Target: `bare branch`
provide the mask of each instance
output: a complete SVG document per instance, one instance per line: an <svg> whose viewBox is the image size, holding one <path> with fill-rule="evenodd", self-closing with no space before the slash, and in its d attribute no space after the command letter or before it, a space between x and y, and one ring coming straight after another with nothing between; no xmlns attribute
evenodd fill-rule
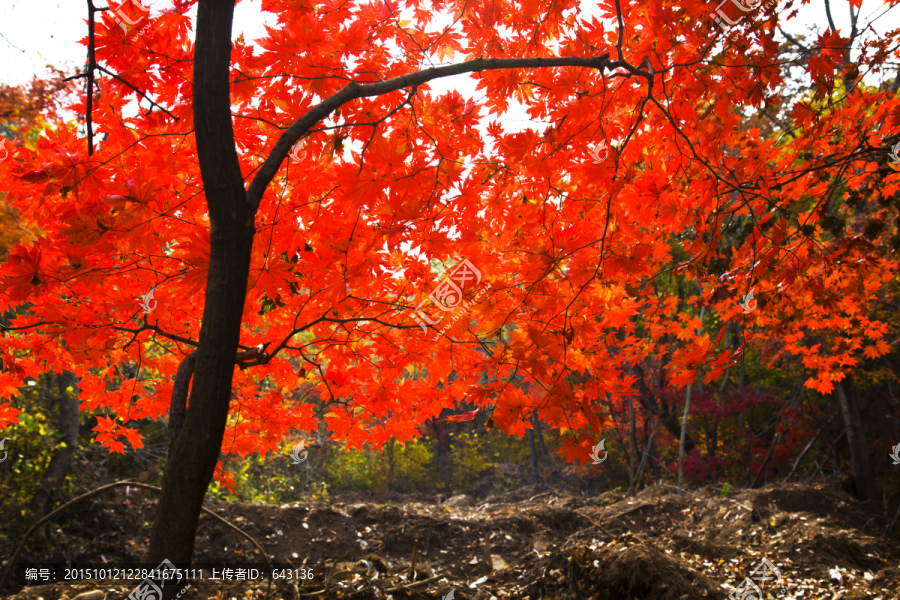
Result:
<svg viewBox="0 0 900 600"><path fill-rule="evenodd" d="M87 78L86 115L86 126L88 145L88 155L92 157L93 151L92 112L92 108L94 77L93 68L95 64L95 45L94 41L95 27L95 18L94 14L97 10L93 4L93 0L87 0L89 13L88 52Z"/></svg>
<svg viewBox="0 0 900 600"><path fill-rule="evenodd" d="M631 73L652 80L653 76L649 72L637 68L623 60L610 61L608 53L595 57L480 58L453 65L432 68L369 84L351 83L307 112L282 134L266 161L262 164L247 190L246 197L252 214L256 213L265 190L275 175L294 144L318 122L346 103L359 98L379 96L402 89L416 87L433 80L454 75L491 70L559 67L574 66L601 70L622 68Z"/></svg>
<svg viewBox="0 0 900 600"><path fill-rule="evenodd" d="M834 33L837 31L831 13L830 0L824 0L826 10L826 14L830 28L831 32Z"/></svg>
<svg viewBox="0 0 900 600"><path fill-rule="evenodd" d="M122 83L137 93L151 104L151 111L153 106L157 107L178 122L179 118L149 98L145 93L135 86L118 75L107 69L99 65L94 65L97 69L109 75Z"/></svg>

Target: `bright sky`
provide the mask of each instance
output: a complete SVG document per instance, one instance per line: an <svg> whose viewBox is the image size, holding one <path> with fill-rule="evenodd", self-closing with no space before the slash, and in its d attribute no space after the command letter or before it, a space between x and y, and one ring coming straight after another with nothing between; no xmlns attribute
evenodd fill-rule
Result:
<svg viewBox="0 0 900 600"><path fill-rule="evenodd" d="M83 0L4 0L0 5L0 83L25 83L34 74L42 74L47 63L60 67L75 67L84 63L86 51L78 42L86 33L87 3ZM260 0L244 0L236 7L235 36L242 32L251 39L264 34L263 24L276 25L275 17L260 12ZM793 35L807 30L809 24L817 23L821 31L827 24L824 8L824 0L815 0L811 3L800 7L797 18L790 21L786 30ZM880 17L886 10L880 1L866 0L863 4L862 21L874 21L874 28L879 34L900 26L899 10L895 9ZM832 14L838 27L845 33L849 31L849 6L846 0L832 0ZM171 0L144 0L146 6L154 5L154 10L171 7ZM597 14L595 2L583 2L582 14ZM711 13L715 11L717 2L713 0L709 3ZM105 6L105 0L95 0L97 7ZM782 0L779 5L787 4Z"/></svg>
<svg viewBox="0 0 900 600"><path fill-rule="evenodd" d="M45 65L51 64L71 72L85 61L86 49L77 41L86 35L87 1L81 0L0 0L0 83L21 84L30 80L34 74L45 75ZM234 37L243 33L248 40L264 35L264 25L276 25L275 16L261 12L259 0L242 0L236 8ZM880 1L865 0L861 14L861 25L872 23L871 37L900 26L899 10L887 10ZM812 24L816 24L818 31L823 31L827 25L823 0L815 0L799 9L798 16L790 21L784 29L793 35L808 32ZM465 95L474 95L475 82L468 76L463 75L432 82L431 87L435 94L454 87ZM831 0L833 16L837 27L845 34L849 31L849 5L846 0ZM526 125L527 117L522 108L512 105L510 110L501 121L515 129ZM172 0L142 0L154 12L172 7ZM580 9L583 15L599 14L596 2L583 2ZM720 0L712 0L709 4L711 13L715 11ZM105 0L94 0L97 7L105 7ZM783 0L778 4L783 8L788 3ZM751 6L754 0L746 0L746 6ZM444 23L433 24L436 30ZM745 18L754 18L751 11ZM742 0L723 0L738 2Z"/></svg>

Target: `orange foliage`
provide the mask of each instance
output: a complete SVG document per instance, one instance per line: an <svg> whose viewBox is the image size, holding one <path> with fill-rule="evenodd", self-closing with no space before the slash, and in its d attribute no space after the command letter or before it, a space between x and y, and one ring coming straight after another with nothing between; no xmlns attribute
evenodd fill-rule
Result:
<svg viewBox="0 0 900 600"><path fill-rule="evenodd" d="M285 160L260 205L241 341L245 350L267 342L277 351L268 363L235 373L234 400L223 451L266 452L290 429L314 430L315 415L291 394L310 381L326 404L328 428L350 447L415 438L417 426L458 402L472 402L503 430L522 436L532 410L566 435L565 456L585 462L601 430L612 426L603 406L633 393L626 366L672 350L668 381L681 388L701 374L711 383L741 358L745 344L768 344L773 357L798 356L810 373L807 385L825 393L861 358L887 353L884 324L869 318L869 303L896 271L896 204L900 175L885 167L884 149L900 126L900 98L862 85L851 96L836 93L844 37L824 36L806 67L815 90L791 109L796 138L769 136L746 126L739 113L779 102L778 46L763 14L741 21L746 40L712 51L717 26L705 20L710 6L664 1L623 3L625 56L650 75L619 77L583 66L486 71L470 74L484 99L434 93L423 83L410 98L402 91L358 98L331 115L337 130L320 123L302 141L302 161ZM78 372L85 408L108 407L97 438L114 452L141 442L127 421L167 411L172 378L199 332L209 261L209 223L192 130L192 24L184 12L172 11L142 20L140 32L125 33L106 12L97 26L97 58L169 112L153 109L128 86L106 77L93 107L94 126L105 136L90 157L84 139L62 125L0 165L0 188L44 230L39 242L20 242L0 271L0 298L11 306L32 305L0 343L25 373L56 363ZM352 80L365 84L414 72L427 62L421 48L442 56L528 57L558 56L617 56L615 29L570 14L573 3L527 2L512 11L492 9L491 2L406 2L416 21L400 24L392 2L353 3L355 10L281 0L264 0L263 7L280 21L254 48L239 37L232 48L232 112L240 167L249 182L289 125ZM550 127L506 132L496 120L513 96ZM884 206L874 217L887 225L874 236L842 204L851 192ZM683 310L670 288L655 287L664 275L695 283L701 294L685 298L708 316ZM465 258L480 271L480 281L448 297L448 276ZM432 8L448 9L460 17L456 29L439 35L423 28ZM124 360L140 366L139 378L108 392L105 377ZM759 307L745 315L738 303L753 288ZM725 347L724 324L736 324L741 339ZM152 288L158 307L146 315L140 301ZM544 391L540 397L523 394L519 381ZM122 109L136 99L143 109L132 117ZM264 375L278 391L258 392ZM216 480L230 486L219 465Z"/></svg>

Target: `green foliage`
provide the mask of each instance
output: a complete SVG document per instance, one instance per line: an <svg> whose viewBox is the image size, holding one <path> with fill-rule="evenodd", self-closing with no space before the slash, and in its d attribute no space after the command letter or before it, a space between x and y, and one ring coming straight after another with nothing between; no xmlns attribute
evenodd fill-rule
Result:
<svg viewBox="0 0 900 600"><path fill-rule="evenodd" d="M257 504L280 504L294 499L300 493L301 485L294 470L288 468L293 466L290 460L285 457L269 453L265 457L255 453L242 459L229 461L227 469L233 473L235 481L235 490L233 494L212 480L208 493L213 500Z"/></svg>
<svg viewBox="0 0 900 600"><path fill-rule="evenodd" d="M0 496L0 514L13 518L25 516L28 504L38 488L42 477L56 451L64 447L63 436L56 428L56 407L52 395L58 392L56 386L46 374L42 374L37 380L29 378L28 385L24 386L20 396L13 398L14 405L23 411L19 416L19 423L12 424L4 430L1 439L6 437L5 450L8 454L0 469L0 488L8 491ZM69 477L62 491L70 491L73 485ZM75 391L69 388L66 393Z"/></svg>
<svg viewBox="0 0 900 600"><path fill-rule="evenodd" d="M373 452L368 449L362 451L354 450L345 453L338 451L330 452L323 467L323 476L335 490L348 491L394 491L405 493L423 490L433 485L432 465L434 458L433 439L408 441L405 446L389 442L382 453Z"/></svg>
<svg viewBox="0 0 900 600"><path fill-rule="evenodd" d="M343 490L370 491L383 488L386 481L386 465L380 460L380 456L372 453L367 449L363 451L355 450L346 453L330 452L325 463L327 476L335 490Z"/></svg>
<svg viewBox="0 0 900 600"><path fill-rule="evenodd" d="M212 500L221 501L281 504L294 501L326 499L329 493L354 492L442 493L480 489L501 494L530 481L522 481L497 466L512 465L528 468L530 464L530 449L528 440L508 436L496 430L485 431L472 424L467 424L460 433L449 433L449 445L439 454L437 440L426 435L401 445L395 441L387 442L381 452L369 448L348 450L331 444L308 448L308 461L296 466L287 458L287 446L281 456L269 454L264 460L260 456L226 460L226 470L233 474L235 481L235 494L231 493L213 481L209 493ZM556 434L544 431L544 437L548 451L553 454L561 442ZM541 457L540 462L545 471L547 466Z"/></svg>
<svg viewBox="0 0 900 600"><path fill-rule="evenodd" d="M725 498L731 494L732 488L731 484L729 482L725 482L720 493L720 497Z"/></svg>
<svg viewBox="0 0 900 600"><path fill-rule="evenodd" d="M454 437L456 442L450 446L454 451L453 456L454 468L452 482L454 489L465 489L471 484L486 470L493 464L485 453L490 444L484 444L484 435L480 439L477 433L462 433Z"/></svg>
<svg viewBox="0 0 900 600"><path fill-rule="evenodd" d="M394 447L394 472L391 484L393 490L406 493L426 488L431 482L433 476L431 466L434 459L433 439L427 438L425 440L408 442L404 447Z"/></svg>

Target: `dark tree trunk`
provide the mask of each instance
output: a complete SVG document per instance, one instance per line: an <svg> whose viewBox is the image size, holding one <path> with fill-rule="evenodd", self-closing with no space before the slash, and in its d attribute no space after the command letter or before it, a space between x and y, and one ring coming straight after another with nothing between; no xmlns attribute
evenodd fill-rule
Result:
<svg viewBox="0 0 900 600"><path fill-rule="evenodd" d="M196 356L196 350L185 357L179 367L174 380L168 425L170 438L168 453L169 461L174 457L174 446L183 426L190 386L190 381L193 375Z"/></svg>
<svg viewBox="0 0 900 600"><path fill-rule="evenodd" d="M638 473L637 450L634 409L633 402L633 397L628 397L629 423L629 433L628 437L629 457L629 477L630 481L627 496L632 497L636 493Z"/></svg>
<svg viewBox="0 0 900 600"><path fill-rule="evenodd" d="M638 375L637 382L640 393L638 396L638 401L646 410L660 418L664 427L674 436L676 440L681 440L681 425L676 411L660 398L658 405L654 395L644 380L644 373L643 368L639 365L634 365L634 369ZM685 453L690 453L696 446L691 437L686 434L684 441ZM664 377L661 375L661 381L665 384Z"/></svg>
<svg viewBox="0 0 900 600"><path fill-rule="evenodd" d="M388 459L389 463L389 468L388 489L389 493L394 491L394 447L395 439L392 437L386 445Z"/></svg>
<svg viewBox="0 0 900 600"><path fill-rule="evenodd" d="M739 416L739 426L744 435L744 462L743 466L744 476L744 483L745 487L749 487L750 483L751 433L744 411ZM745 380L745 363L742 355L740 365L738 387L740 393L742 394Z"/></svg>
<svg viewBox="0 0 900 600"><path fill-rule="evenodd" d="M534 431L532 428L528 430L529 436L531 464L531 473L532 483L537 483L539 478L537 467L537 456Z"/></svg>
<svg viewBox="0 0 900 600"><path fill-rule="evenodd" d="M864 503L868 511L878 514L880 509L874 472L872 468L869 453L867 438L861 419L853 390L852 381L848 376L844 382L835 382L834 386L841 413L846 429L849 448L853 466L853 476L857 495L860 501Z"/></svg>
<svg viewBox="0 0 900 600"><path fill-rule="evenodd" d="M235 147L231 114L229 82L232 26L234 3L228 0L200 0L198 5L193 84L194 123L198 157L211 224L211 250L206 292L189 405L165 471L157 514L145 560L155 566L165 558L178 565L189 564L193 555L195 535L203 500L217 462L229 410L232 380L247 287L254 230L254 215L247 198Z"/></svg>
<svg viewBox="0 0 900 600"><path fill-rule="evenodd" d="M450 415L454 412L448 409L445 416L444 411L442 411L438 418L430 419L429 424L435 436L436 453L440 456L444 456L449 452L450 439L448 435L446 422L440 420L440 419Z"/></svg>
<svg viewBox="0 0 900 600"><path fill-rule="evenodd" d="M451 484L454 467L453 462L449 459L449 448L450 440L447 429L447 424L439 419L445 416L443 410L437 418L432 419L428 422L434 434L435 440L435 454L433 462L436 478L448 486ZM448 409L447 414L451 413Z"/></svg>
<svg viewBox="0 0 900 600"><path fill-rule="evenodd" d="M58 392L58 427L63 436L65 447L60 449L54 454L46 471L43 475L38 489L30 501L29 509L36 521L45 515L49 510L64 482L72 463L77 446L79 431L79 407L80 403L77 397L77 392L71 395L66 391L69 386L75 386L76 377L73 372L65 371L61 374L50 375L55 381Z"/></svg>
<svg viewBox="0 0 900 600"><path fill-rule="evenodd" d="M552 462L546 447L539 421L538 413L535 411L532 416L532 422L541 451L541 453L547 467L552 468Z"/></svg>

